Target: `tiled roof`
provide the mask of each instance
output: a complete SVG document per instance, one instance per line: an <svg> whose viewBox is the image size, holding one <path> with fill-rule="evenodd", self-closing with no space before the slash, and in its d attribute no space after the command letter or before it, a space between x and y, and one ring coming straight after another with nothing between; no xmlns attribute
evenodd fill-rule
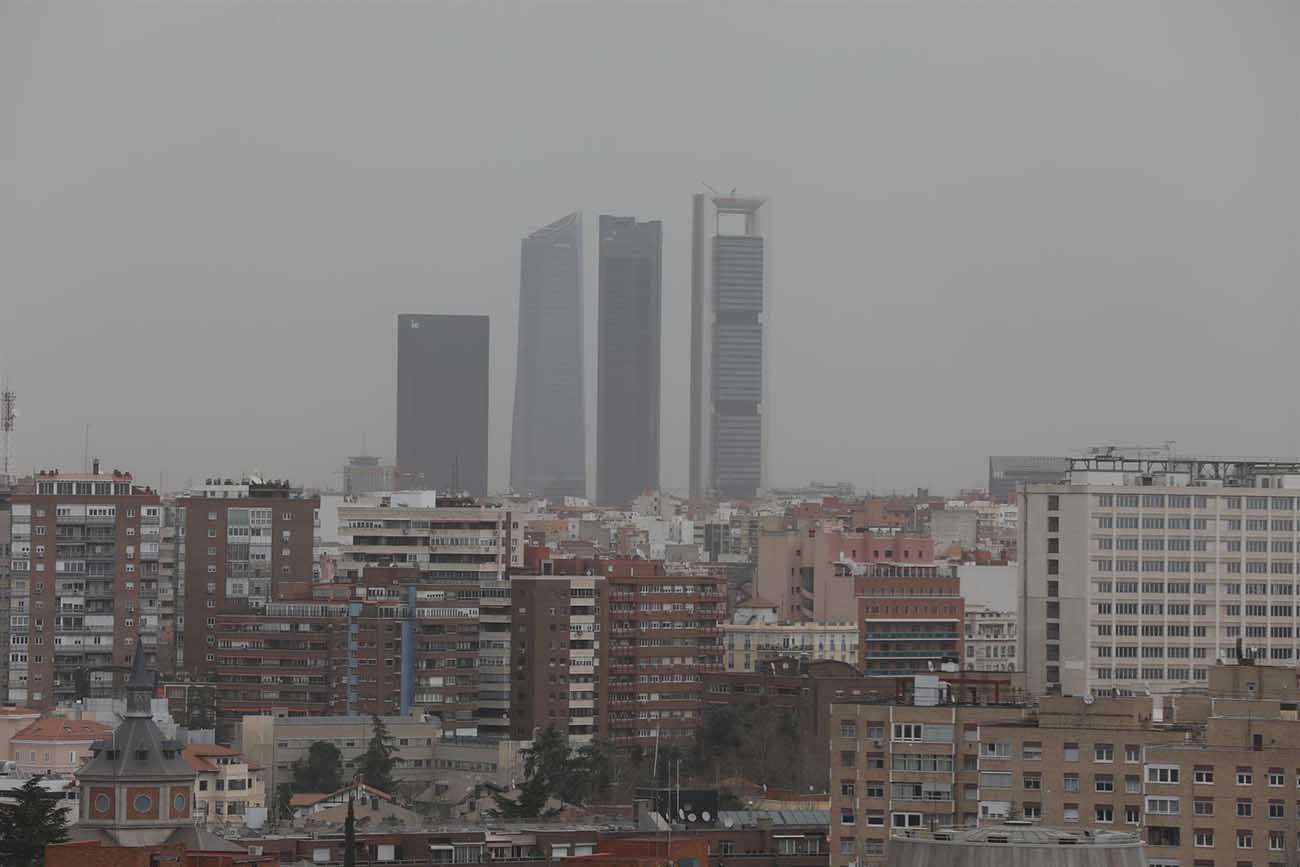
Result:
<svg viewBox="0 0 1300 867"><path fill-rule="evenodd" d="M36 709L22 706L0 706L0 717L16 716L39 715L40 711Z"/></svg>
<svg viewBox="0 0 1300 867"><path fill-rule="evenodd" d="M111 736L112 730L108 725L88 720L74 720L52 717L34 721L12 736L11 740L92 741L103 739Z"/></svg>

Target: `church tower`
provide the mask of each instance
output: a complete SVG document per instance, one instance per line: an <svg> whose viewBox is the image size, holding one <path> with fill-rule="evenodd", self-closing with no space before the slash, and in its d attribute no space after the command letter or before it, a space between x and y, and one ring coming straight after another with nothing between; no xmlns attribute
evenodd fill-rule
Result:
<svg viewBox="0 0 1300 867"><path fill-rule="evenodd" d="M99 831L119 847L155 846L193 836L192 798L195 774L182 755L182 744L165 738L152 716L151 702L156 690L156 672L146 671L144 647L137 636L132 668L126 687L127 710L123 722L114 730L111 740L96 742L92 747L93 756L78 773L81 809L80 829Z"/></svg>

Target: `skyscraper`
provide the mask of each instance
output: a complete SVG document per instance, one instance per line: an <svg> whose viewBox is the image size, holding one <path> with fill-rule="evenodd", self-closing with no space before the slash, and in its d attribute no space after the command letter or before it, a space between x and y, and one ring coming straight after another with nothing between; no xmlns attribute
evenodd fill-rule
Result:
<svg viewBox="0 0 1300 867"><path fill-rule="evenodd" d="M398 317L397 467L418 488L466 492L479 497L487 493L489 374L489 320L487 316L405 314Z"/></svg>
<svg viewBox="0 0 1300 867"><path fill-rule="evenodd" d="M586 496L585 459L585 404L583 386L583 298L581 236L581 215L576 211L530 234L522 241L517 369L512 436L510 485L515 492L553 497Z"/></svg>
<svg viewBox="0 0 1300 867"><path fill-rule="evenodd" d="M659 485L661 298L661 269L662 229L659 221L639 223L633 217L600 216L598 340L597 500L602 504L620 505Z"/></svg>
<svg viewBox="0 0 1300 867"><path fill-rule="evenodd" d="M690 456L690 496L752 497L764 483L765 397L765 334L768 316L768 276L770 252L766 230L771 208L765 198L751 196L695 194L693 207Z"/></svg>

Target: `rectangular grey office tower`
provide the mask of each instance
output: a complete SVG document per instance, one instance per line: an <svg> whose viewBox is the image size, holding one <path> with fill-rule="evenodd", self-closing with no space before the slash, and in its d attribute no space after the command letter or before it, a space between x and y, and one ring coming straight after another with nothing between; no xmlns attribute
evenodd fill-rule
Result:
<svg viewBox="0 0 1300 867"><path fill-rule="evenodd" d="M661 263L662 233L660 221L638 223L635 218L601 215L599 225L598 312L597 502L606 505L623 505L643 492L659 488L660 430Z"/></svg>
<svg viewBox="0 0 1300 867"><path fill-rule="evenodd" d="M487 316L406 314L398 316L397 469L420 488L486 496L488 483L489 321Z"/></svg>
<svg viewBox="0 0 1300 867"><path fill-rule="evenodd" d="M586 496L585 403L583 384L583 293L580 213L574 212L534 232L522 240L516 387L513 416L510 483L513 492L547 497Z"/></svg>
<svg viewBox="0 0 1300 867"><path fill-rule="evenodd" d="M691 497L750 498L764 485L764 450L767 437L765 355L769 300L770 243L767 233L771 206L765 197L699 194L694 196L692 254L692 318L690 448L690 493Z"/></svg>

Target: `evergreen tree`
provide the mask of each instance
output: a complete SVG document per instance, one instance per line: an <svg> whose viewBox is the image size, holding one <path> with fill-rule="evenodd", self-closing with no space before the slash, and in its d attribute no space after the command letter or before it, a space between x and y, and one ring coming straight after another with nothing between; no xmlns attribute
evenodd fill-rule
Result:
<svg viewBox="0 0 1300 867"><path fill-rule="evenodd" d="M360 757L359 774L363 783L391 794L395 788L395 783L392 777L392 771L396 763L393 755L395 748L391 743L391 738L382 719L377 714L373 718L373 733L365 753Z"/></svg>
<svg viewBox="0 0 1300 867"><path fill-rule="evenodd" d="M349 795L347 806L347 813L344 828L344 856L343 867L356 867L356 847L354 801L353 796Z"/></svg>
<svg viewBox="0 0 1300 867"><path fill-rule="evenodd" d="M296 792L326 794L334 792L342 788L341 772L341 756L338 748L331 743L323 741L317 741L310 746L307 757L295 762L293 768L293 787Z"/></svg>
<svg viewBox="0 0 1300 867"><path fill-rule="evenodd" d="M32 777L14 793L16 804L0 804L0 864L27 867L42 864L46 845L67 840L65 815L60 797L39 787L40 777Z"/></svg>

